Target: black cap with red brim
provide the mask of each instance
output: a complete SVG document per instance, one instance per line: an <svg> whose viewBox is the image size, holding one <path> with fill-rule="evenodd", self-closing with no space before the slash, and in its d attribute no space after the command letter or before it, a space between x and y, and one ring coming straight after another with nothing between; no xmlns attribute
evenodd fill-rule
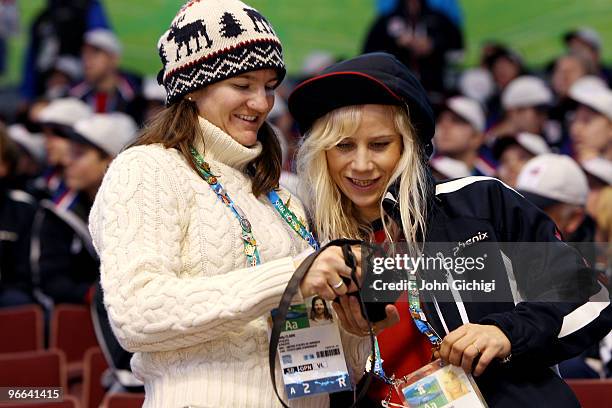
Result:
<svg viewBox="0 0 612 408"><path fill-rule="evenodd" d="M333 110L346 106L372 104L394 105L407 106L412 123L421 142L425 145L430 144L435 128L434 115L425 91L420 83L405 65L390 54L379 52L366 54L329 66L319 75L300 83L294 90L288 100L288 108L296 121L301 133L304 134L311 128L315 121Z"/></svg>

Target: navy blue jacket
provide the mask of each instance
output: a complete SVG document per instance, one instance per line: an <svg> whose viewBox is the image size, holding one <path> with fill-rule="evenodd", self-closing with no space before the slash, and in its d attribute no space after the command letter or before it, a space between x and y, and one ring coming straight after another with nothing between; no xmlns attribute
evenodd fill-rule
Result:
<svg viewBox="0 0 612 408"><path fill-rule="evenodd" d="M485 246L491 255L491 245L496 247L492 267L487 276L496 279L496 299L474 301L464 292L458 295L462 298L449 301L450 295L440 302L435 296L424 302L422 307L435 330L442 336L466 323L491 324L500 328L511 342L512 357L509 363L493 362L476 381L490 407L580 407L571 390L551 367L580 353L603 338L612 328L612 308L608 291L578 253L563 241L554 224L546 215L516 192L498 180L487 177L467 177L438 184L428 215L426 242L446 242L466 250L472 255ZM386 194L383 204L385 211L401 225L396 188L392 187ZM545 253L542 246L528 243L547 242ZM450 279L457 279L455 272L450 270Z"/></svg>
<svg viewBox="0 0 612 408"><path fill-rule="evenodd" d="M31 275L29 260L31 227L36 209L36 204L33 198L25 192L16 190L8 190L0 181L0 306L14 306L18 304L33 302ZM12 296L7 295L5 291L15 291ZM12 301L19 302L13 305Z"/></svg>

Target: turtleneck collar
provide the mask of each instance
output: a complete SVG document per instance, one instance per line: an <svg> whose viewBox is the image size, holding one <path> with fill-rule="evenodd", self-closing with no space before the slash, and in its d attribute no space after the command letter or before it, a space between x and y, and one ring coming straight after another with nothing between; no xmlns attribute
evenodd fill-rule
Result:
<svg viewBox="0 0 612 408"><path fill-rule="evenodd" d="M237 169L243 171L248 163L256 158L262 152L262 146L259 141L252 147L243 146L222 130L205 119L199 116L199 122L201 127L203 138L195 140L194 146L197 151L204 156L205 160L213 160Z"/></svg>

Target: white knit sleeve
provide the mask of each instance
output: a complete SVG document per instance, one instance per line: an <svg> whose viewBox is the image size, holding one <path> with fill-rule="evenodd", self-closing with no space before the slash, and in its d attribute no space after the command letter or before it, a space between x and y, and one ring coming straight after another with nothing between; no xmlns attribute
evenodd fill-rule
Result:
<svg viewBox="0 0 612 408"><path fill-rule="evenodd" d="M121 154L110 166L94 204L90 217L90 230L101 260L101 282L104 292L104 300L112 327L121 345L129 351L166 351L190 346L210 340L266 314L277 305L286 285L295 269L291 257L281 258L247 270L243 269L212 277L180 277L181 259L180 243L188 226L182 217L188 212L173 165L158 152L134 147Z"/></svg>

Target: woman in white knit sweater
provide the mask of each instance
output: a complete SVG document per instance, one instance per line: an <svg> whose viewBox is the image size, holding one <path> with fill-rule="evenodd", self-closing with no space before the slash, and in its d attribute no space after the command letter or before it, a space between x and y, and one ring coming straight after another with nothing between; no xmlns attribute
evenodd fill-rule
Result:
<svg viewBox="0 0 612 408"><path fill-rule="evenodd" d="M236 0L192 1L184 5L157 44L164 67L158 78L167 91L167 106L143 132L137 145L120 154L109 168L91 211L90 230L101 259L101 278L105 303L113 330L123 347L135 353L131 363L134 373L145 382L145 408L204 407L270 407L278 405L268 374L268 345L266 317L275 308L305 249L317 244L302 224L297 233L281 215L289 210L299 219L305 218L300 202L277 188L281 163L279 142L264 121L273 104L273 90L285 75L280 42L269 23L255 10ZM299 286L303 297L317 293L328 301L348 292L340 276L351 276L338 248L327 249L319 256ZM358 380L367 357L368 341L362 336L365 325L358 312L343 309L341 334L348 362ZM329 405L327 395L292 402L292 406L324 407Z"/></svg>

